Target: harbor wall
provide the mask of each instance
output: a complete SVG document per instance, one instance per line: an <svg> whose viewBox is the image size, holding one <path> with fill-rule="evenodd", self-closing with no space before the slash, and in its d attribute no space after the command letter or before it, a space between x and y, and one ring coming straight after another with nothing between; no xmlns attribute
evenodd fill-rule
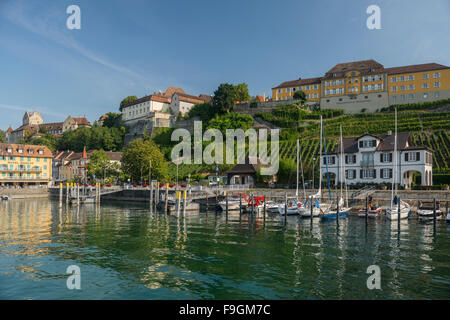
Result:
<svg viewBox="0 0 450 320"><path fill-rule="evenodd" d="M21 199L42 198L48 198L49 196L49 189L45 187L46 188L30 188L16 189L10 188L4 189L0 189L0 195L6 195L12 199Z"/></svg>

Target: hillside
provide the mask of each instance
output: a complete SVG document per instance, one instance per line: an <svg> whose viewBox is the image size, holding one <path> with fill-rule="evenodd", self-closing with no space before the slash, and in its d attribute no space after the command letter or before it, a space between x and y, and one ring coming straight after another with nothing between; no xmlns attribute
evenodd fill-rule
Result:
<svg viewBox="0 0 450 320"><path fill-rule="evenodd" d="M422 109L412 106L411 108L398 112L398 132L410 132L414 144L428 147L434 151L434 176L436 183L449 182L450 175L450 111L438 112L431 110ZM300 138L301 154L306 178L310 179L313 166L318 167L319 144L319 132L320 122L317 118L320 111L314 111L307 114L301 110L295 111L296 105L277 108L273 113L262 113L257 115L264 120L283 128L280 137L280 158L291 163L296 160L296 138ZM344 137L352 137L361 135L365 133L378 134L386 134L389 130L394 131L394 113L389 111L367 114L363 113L350 115L345 115L336 111L334 115L330 110L325 110L323 123L326 138L327 150L332 150L336 147L339 136L340 125L342 125Z"/></svg>

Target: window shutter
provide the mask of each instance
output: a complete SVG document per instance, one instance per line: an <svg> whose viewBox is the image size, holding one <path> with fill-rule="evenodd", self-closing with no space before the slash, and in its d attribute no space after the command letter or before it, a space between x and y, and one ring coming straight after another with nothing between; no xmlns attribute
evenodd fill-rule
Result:
<svg viewBox="0 0 450 320"><path fill-rule="evenodd" d="M348 164L348 157L346 154L345 159L345 163Z"/></svg>
<svg viewBox="0 0 450 320"><path fill-rule="evenodd" d="M393 154L392 153L388 154L391 155L389 157L389 161L392 162L393 161L392 157L393 159Z"/></svg>
<svg viewBox="0 0 450 320"><path fill-rule="evenodd" d="M363 176L363 170L360 170L360 177L362 180Z"/></svg>
<svg viewBox="0 0 450 320"><path fill-rule="evenodd" d="M380 162L383 163L383 154L380 154Z"/></svg>
<svg viewBox="0 0 450 320"><path fill-rule="evenodd" d="M389 169L389 178L392 178L393 176L393 170L391 169Z"/></svg>
<svg viewBox="0 0 450 320"><path fill-rule="evenodd" d="M420 152L417 152L416 155L416 161L420 161Z"/></svg>
<svg viewBox="0 0 450 320"><path fill-rule="evenodd" d="M405 161L408 161L408 153L405 153Z"/></svg>
<svg viewBox="0 0 450 320"><path fill-rule="evenodd" d="M372 140L372 147L375 147L376 145L376 140Z"/></svg>
<svg viewBox="0 0 450 320"><path fill-rule="evenodd" d="M353 155L353 163L356 163L356 155Z"/></svg>
<svg viewBox="0 0 450 320"><path fill-rule="evenodd" d="M373 178L376 178L376 169L373 169Z"/></svg>
<svg viewBox="0 0 450 320"><path fill-rule="evenodd" d="M384 178L384 169L380 169L380 178Z"/></svg>
<svg viewBox="0 0 450 320"><path fill-rule="evenodd" d="M359 147L362 148L363 146L363 141L359 141Z"/></svg>

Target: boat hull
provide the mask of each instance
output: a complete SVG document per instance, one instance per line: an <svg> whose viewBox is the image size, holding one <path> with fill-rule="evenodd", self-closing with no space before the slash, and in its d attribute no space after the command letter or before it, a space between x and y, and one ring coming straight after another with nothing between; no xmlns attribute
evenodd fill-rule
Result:
<svg viewBox="0 0 450 320"><path fill-rule="evenodd" d="M337 217L337 212L335 211L331 211L329 212L324 214L320 214L319 216L320 218L325 220L330 219L336 219ZM345 209L347 210L339 211L339 217L344 217L348 215L350 211L349 209Z"/></svg>

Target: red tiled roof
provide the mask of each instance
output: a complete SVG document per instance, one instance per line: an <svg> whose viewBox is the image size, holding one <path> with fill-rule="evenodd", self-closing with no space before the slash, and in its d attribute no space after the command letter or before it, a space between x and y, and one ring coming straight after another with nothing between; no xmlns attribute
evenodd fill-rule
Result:
<svg viewBox="0 0 450 320"><path fill-rule="evenodd" d="M52 152L48 147L39 145L14 144L0 143L0 155L7 156L19 156L26 157L24 156L43 158L52 158ZM41 154L39 154L38 150L42 150L44 152ZM12 149L11 153L8 152L8 148ZM22 153L19 153L19 149L23 149ZM29 153L28 150L33 150L33 153Z"/></svg>
<svg viewBox="0 0 450 320"><path fill-rule="evenodd" d="M74 121L79 125L85 125L89 126L91 125L89 121L84 117L80 117L78 118L73 118Z"/></svg>

